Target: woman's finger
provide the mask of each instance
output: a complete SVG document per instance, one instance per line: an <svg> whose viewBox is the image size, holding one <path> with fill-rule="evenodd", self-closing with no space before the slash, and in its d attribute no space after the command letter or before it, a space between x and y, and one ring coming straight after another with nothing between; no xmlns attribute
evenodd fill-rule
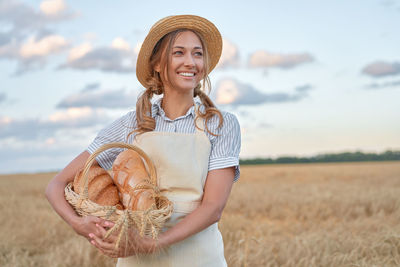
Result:
<svg viewBox="0 0 400 267"><path fill-rule="evenodd" d="M105 241L97 236L93 234L90 234L90 236L92 239L92 241L95 241L95 246L104 250L114 250L115 246L114 243L111 243L107 241Z"/></svg>
<svg viewBox="0 0 400 267"><path fill-rule="evenodd" d="M114 225L114 223L110 221L104 220L102 218L102 221L100 225L107 229L109 229L113 227Z"/></svg>
<svg viewBox="0 0 400 267"><path fill-rule="evenodd" d="M120 250L115 248L114 246L104 245L104 243L102 243L101 239L93 239L92 241L91 239L91 244L95 246L101 253L109 257L116 258L120 257Z"/></svg>
<svg viewBox="0 0 400 267"><path fill-rule="evenodd" d="M100 237L104 240L105 240L110 243L115 243L117 239L117 235L116 237L115 232L110 235L106 238L105 237L107 233L106 229L101 226L97 224L96 223L96 227L97 227L100 234Z"/></svg>
<svg viewBox="0 0 400 267"><path fill-rule="evenodd" d="M106 233L107 232L104 228L104 227L98 224L96 224L96 227L99 232L101 237L105 237L104 236Z"/></svg>
<svg viewBox="0 0 400 267"><path fill-rule="evenodd" d="M101 253L109 257L115 258L119 256L118 255L117 251L112 251L106 250L104 249L100 246L93 240L91 240L91 244L95 246Z"/></svg>

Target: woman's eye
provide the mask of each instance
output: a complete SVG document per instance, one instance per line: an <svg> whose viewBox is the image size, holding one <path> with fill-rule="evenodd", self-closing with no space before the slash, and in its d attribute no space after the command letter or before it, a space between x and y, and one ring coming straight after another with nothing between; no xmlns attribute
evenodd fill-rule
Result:
<svg viewBox="0 0 400 267"><path fill-rule="evenodd" d="M198 56L203 56L203 53L201 52L195 52L195 55Z"/></svg>
<svg viewBox="0 0 400 267"><path fill-rule="evenodd" d="M176 51L172 53L175 55L181 55L184 53L181 51Z"/></svg>

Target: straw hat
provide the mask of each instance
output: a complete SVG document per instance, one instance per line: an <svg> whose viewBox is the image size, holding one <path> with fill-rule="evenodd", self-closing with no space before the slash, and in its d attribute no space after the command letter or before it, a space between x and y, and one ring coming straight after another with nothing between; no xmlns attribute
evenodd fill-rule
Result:
<svg viewBox="0 0 400 267"><path fill-rule="evenodd" d="M156 44L162 37L171 32L180 29L189 29L194 30L200 34L204 38L207 48L209 56L209 63L210 67L209 72L215 67L219 60L222 50L222 38L220 33L213 23L202 17L193 15L177 15L175 16L169 16L160 20L153 25L145 39L142 45L138 56L136 68L136 74L139 81L142 85L146 86L146 80L151 77L152 71L150 64L149 64L151 55Z"/></svg>

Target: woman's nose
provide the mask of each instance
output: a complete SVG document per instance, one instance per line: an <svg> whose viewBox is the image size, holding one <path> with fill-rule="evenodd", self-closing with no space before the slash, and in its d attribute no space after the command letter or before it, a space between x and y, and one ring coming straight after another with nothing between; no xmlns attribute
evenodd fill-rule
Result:
<svg viewBox="0 0 400 267"><path fill-rule="evenodd" d="M186 66L193 66L195 65L194 60L191 54L187 53L185 57L184 64Z"/></svg>

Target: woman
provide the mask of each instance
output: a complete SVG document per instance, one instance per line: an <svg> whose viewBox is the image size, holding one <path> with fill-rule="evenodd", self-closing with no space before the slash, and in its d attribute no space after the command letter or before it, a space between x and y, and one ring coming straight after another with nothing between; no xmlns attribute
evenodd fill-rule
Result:
<svg viewBox="0 0 400 267"><path fill-rule="evenodd" d="M222 238L217 225L231 190L232 184L239 176L240 129L236 117L229 113L219 111L203 91L205 86L210 85L208 74L216 65L220 57L222 48L222 38L216 27L209 21L201 17L189 15L167 17L159 21L152 27L143 43L138 56L136 72L138 79L146 89L136 103L136 111L130 112L101 131L87 150L76 158L49 183L46 194L53 207L66 222L70 224L77 233L85 237L95 246L106 255L119 258L117 266L226 266L224 255ZM127 142L139 146L151 158L157 169L159 186L174 205L174 212L165 229L156 240L141 237L131 231L129 245L122 245L118 251L114 250L115 235L103 240L103 236L112 223L92 216L78 217L63 197L63 190L67 183L73 180L75 173L83 166L89 155L102 145L111 142ZM121 149L112 149L102 153L95 159L103 168L109 169ZM154 95L163 95L157 101L151 102Z"/></svg>

